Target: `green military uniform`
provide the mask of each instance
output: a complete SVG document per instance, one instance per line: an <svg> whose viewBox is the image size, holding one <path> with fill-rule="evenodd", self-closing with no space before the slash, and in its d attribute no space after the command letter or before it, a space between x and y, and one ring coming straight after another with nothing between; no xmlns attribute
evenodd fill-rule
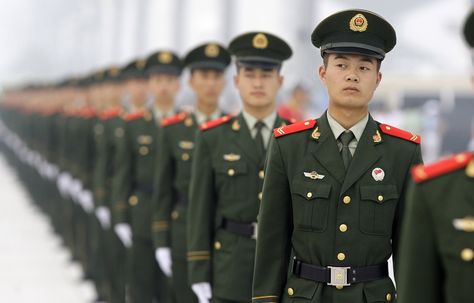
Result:
<svg viewBox="0 0 474 303"><path fill-rule="evenodd" d="M272 142L267 160L262 202L260 206L258 240L257 244L252 302L298 302L351 303L395 301L395 288L388 274L387 261L399 246L399 232L405 201L404 197L409 178L410 166L422 162L418 136L375 121L368 115L350 128L354 136L347 142L342 141L350 132L336 122L327 112L318 119L305 121L275 130L275 137ZM312 42L321 49L322 53L357 54L383 59L385 54L395 45L395 33L392 27L380 17L368 11L352 10L337 13L323 20L313 33Z"/></svg>
<svg viewBox="0 0 474 303"><path fill-rule="evenodd" d="M202 131L197 134L189 195L190 203L188 215L188 239L187 256L189 272L189 283L194 284L206 282L212 284L212 302L250 302L256 239L256 224L264 175L263 168L266 148L273 128L288 124L274 112L261 121L243 110L238 116L227 116L203 125ZM236 58L236 62L239 68L260 68L264 70L279 70L281 63L292 55L291 48L281 39L273 35L261 32L244 34L236 38L230 43L229 50Z"/></svg>
<svg viewBox="0 0 474 303"><path fill-rule="evenodd" d="M400 268L398 276L399 302L403 303L420 302L446 303L463 302L473 302L474 298L472 278L474 273L474 156L472 151L458 154L427 166L419 166L413 169L412 173L414 181L407 197L407 218L404 224L400 257ZM467 16L463 31L465 40L471 48L474 48L474 9Z"/></svg>
<svg viewBox="0 0 474 303"><path fill-rule="evenodd" d="M160 133L160 139L158 144L155 194L153 200L154 204L153 215L153 233L154 243L156 248L164 247L171 248L172 262L173 294L177 302L182 303L198 302L188 283L186 252L186 233L189 183L191 176L191 163L193 156L195 134L201 123L218 118L222 114L217 110L208 117L197 111L193 113L182 113L162 121L163 128ZM197 65L201 68L210 68L223 70L230 64L230 55L223 47L219 47L217 55L214 51L215 44L207 44L198 47L189 52L185 60L187 66L193 66Z"/></svg>
<svg viewBox="0 0 474 303"><path fill-rule="evenodd" d="M472 302L474 298L472 290L472 277L474 273L474 157L473 152L465 152L424 167L420 166L413 168L413 175L415 182L410 189L407 199L406 218L403 230L400 257L400 268L398 276L399 302L403 303L420 302L446 303L463 302Z"/></svg>

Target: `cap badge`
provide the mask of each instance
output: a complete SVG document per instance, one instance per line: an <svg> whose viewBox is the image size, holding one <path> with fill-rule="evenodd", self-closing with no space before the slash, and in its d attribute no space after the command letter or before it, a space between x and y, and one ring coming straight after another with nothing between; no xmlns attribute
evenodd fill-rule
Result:
<svg viewBox="0 0 474 303"><path fill-rule="evenodd" d="M136 61L136 68L140 70L141 70L145 67L146 61L145 59L140 59Z"/></svg>
<svg viewBox="0 0 474 303"><path fill-rule="evenodd" d="M205 48L204 52L207 57L214 58L218 56L219 54L219 49L218 45L214 44L208 44Z"/></svg>
<svg viewBox="0 0 474 303"><path fill-rule="evenodd" d="M360 14L357 14L351 19L349 23L350 27L351 30L357 32L362 32L366 31L368 26L368 22L365 16L364 15L359 13Z"/></svg>
<svg viewBox="0 0 474 303"><path fill-rule="evenodd" d="M120 74L120 69L117 67L113 67L109 70L109 74L112 76L118 76L116 75Z"/></svg>
<svg viewBox="0 0 474 303"><path fill-rule="evenodd" d="M254 48L259 49L264 49L268 47L268 40L266 36L264 34L260 33L256 35L255 35L252 41L253 45Z"/></svg>
<svg viewBox="0 0 474 303"><path fill-rule="evenodd" d="M169 64L172 60L172 54L169 52L160 52L158 56L158 61L163 64Z"/></svg>

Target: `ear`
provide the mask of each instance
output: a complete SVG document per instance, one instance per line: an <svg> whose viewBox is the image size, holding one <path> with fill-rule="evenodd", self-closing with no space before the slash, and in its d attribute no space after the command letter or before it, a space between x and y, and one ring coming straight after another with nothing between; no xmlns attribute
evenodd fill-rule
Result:
<svg viewBox="0 0 474 303"><path fill-rule="evenodd" d="M278 75L278 88L281 88L284 82L284 76L283 76L279 74Z"/></svg>
<svg viewBox="0 0 474 303"><path fill-rule="evenodd" d="M320 80L324 83L322 84L326 84L326 69L324 65L321 65L319 68L319 76Z"/></svg>
<svg viewBox="0 0 474 303"><path fill-rule="evenodd" d="M377 88L380 83L382 79L382 73L380 72L379 71L377 77L376 82L376 86Z"/></svg>

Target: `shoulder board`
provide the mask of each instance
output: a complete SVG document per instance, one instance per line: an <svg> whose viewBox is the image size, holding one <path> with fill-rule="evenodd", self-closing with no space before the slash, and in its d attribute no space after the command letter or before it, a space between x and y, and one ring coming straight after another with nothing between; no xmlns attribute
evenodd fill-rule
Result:
<svg viewBox="0 0 474 303"><path fill-rule="evenodd" d="M381 131L385 134L396 137L419 144L421 140L420 136L397 128L386 124L380 124L379 126Z"/></svg>
<svg viewBox="0 0 474 303"><path fill-rule="evenodd" d="M95 116L95 111L93 109L89 108L85 108L80 111L80 116L84 118L90 118Z"/></svg>
<svg viewBox="0 0 474 303"><path fill-rule="evenodd" d="M108 110L107 110L103 112L100 116L101 119L104 120L108 120L119 116L122 111L122 109L120 108L113 108Z"/></svg>
<svg viewBox="0 0 474 303"><path fill-rule="evenodd" d="M128 122L143 118L145 113L143 110L137 110L137 111L129 113L128 114L124 116L124 120Z"/></svg>
<svg viewBox="0 0 474 303"><path fill-rule="evenodd" d="M182 112L175 115L161 120L161 126L167 126L171 125L176 124L185 120L188 114L186 112Z"/></svg>
<svg viewBox="0 0 474 303"><path fill-rule="evenodd" d="M306 130L313 128L316 124L317 121L314 119L310 119L312 120L308 120L299 122L285 126L284 126L274 129L274 135L276 138L284 136L290 134Z"/></svg>
<svg viewBox="0 0 474 303"><path fill-rule="evenodd" d="M233 115L228 115L221 117L211 121L203 123L200 125L200 129L203 131L204 131L226 123L230 121L233 117Z"/></svg>
<svg viewBox="0 0 474 303"><path fill-rule="evenodd" d="M411 173L413 178L416 183L421 183L427 180L429 180L447 173L466 167L469 162L473 157L472 152L464 152L453 156L446 158L434 163L427 165L422 165L422 164L415 166L411 169Z"/></svg>

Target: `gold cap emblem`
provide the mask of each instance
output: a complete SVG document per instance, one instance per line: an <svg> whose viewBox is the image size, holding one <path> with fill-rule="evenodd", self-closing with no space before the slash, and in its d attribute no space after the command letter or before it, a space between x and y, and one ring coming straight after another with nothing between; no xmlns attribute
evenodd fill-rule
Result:
<svg viewBox="0 0 474 303"><path fill-rule="evenodd" d="M219 54L219 46L215 44L208 44L205 48L204 52L207 57L214 58L218 56Z"/></svg>
<svg viewBox="0 0 474 303"><path fill-rule="evenodd" d="M110 67L109 74L109 75L114 76L118 76L116 75L120 74L120 69L117 67L112 67L111 69Z"/></svg>
<svg viewBox="0 0 474 303"><path fill-rule="evenodd" d="M264 34L260 33L256 35L255 35L252 42L254 47L255 48L260 49L264 49L268 47L268 40L266 36Z"/></svg>
<svg viewBox="0 0 474 303"><path fill-rule="evenodd" d="M362 32L366 31L368 26L368 22L365 16L364 15L359 13L360 14L357 14L351 19L349 23L350 27L351 30L357 32Z"/></svg>
<svg viewBox="0 0 474 303"><path fill-rule="evenodd" d="M171 62L173 58L171 53L169 52L160 52L158 56L158 61L163 64L167 64L171 63Z"/></svg>
<svg viewBox="0 0 474 303"><path fill-rule="evenodd" d="M146 60L144 59L141 59L137 60L136 64L136 68L140 70L141 70L145 67L146 63Z"/></svg>

